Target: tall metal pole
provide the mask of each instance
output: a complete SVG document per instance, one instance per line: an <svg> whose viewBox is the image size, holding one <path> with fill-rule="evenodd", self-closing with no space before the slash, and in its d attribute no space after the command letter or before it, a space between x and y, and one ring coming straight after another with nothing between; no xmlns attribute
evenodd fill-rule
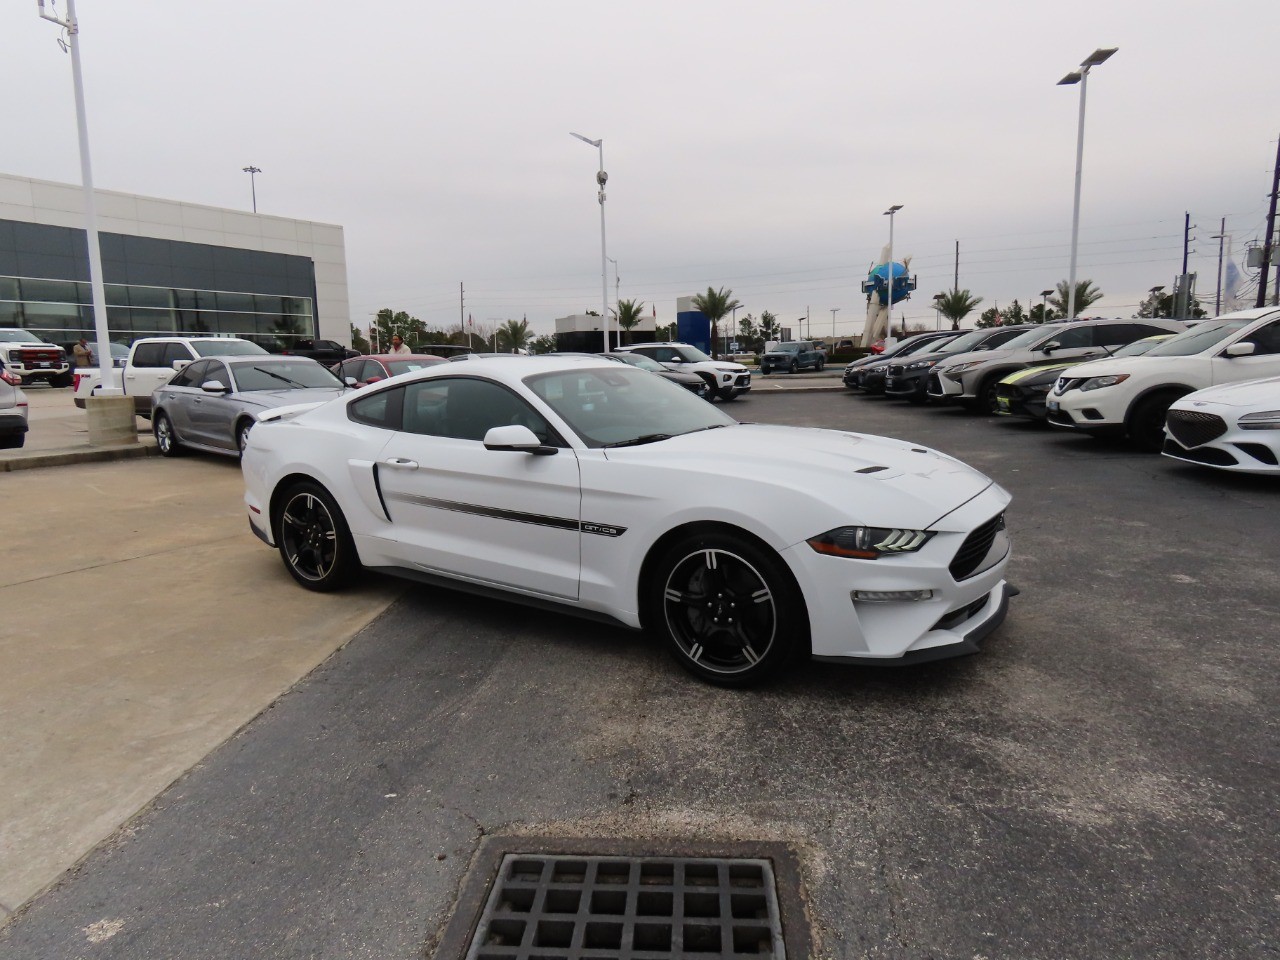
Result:
<svg viewBox="0 0 1280 960"><path fill-rule="evenodd" d="M836 308L830 308L830 312L832 313L832 321L833 323L832 332L833 340L836 336L836 314L840 308L838 307Z"/></svg>
<svg viewBox="0 0 1280 960"><path fill-rule="evenodd" d="M602 323L604 352L610 352L607 282L607 258L605 212L605 202L606 198L605 187L608 177L604 169L602 139L593 140L582 135L571 132L572 136L597 148L599 152L599 166L596 179L598 186L598 201L600 206L601 234Z"/></svg>
<svg viewBox="0 0 1280 960"><path fill-rule="evenodd" d="M1273 188L1270 195L1270 202L1266 225L1266 237L1263 249L1263 256L1258 284L1258 289L1255 306L1260 308L1265 305L1266 293L1269 267L1272 259L1273 241L1277 208L1277 197L1280 193L1280 143L1278 143L1277 156L1273 179Z"/></svg>
<svg viewBox="0 0 1280 960"><path fill-rule="evenodd" d="M256 173L263 171L258 167L251 165L241 169L242 171L250 174L251 180L251 191L253 211L256 215Z"/></svg>
<svg viewBox="0 0 1280 960"><path fill-rule="evenodd" d="M67 0L67 12L65 21L45 12L44 0L38 0L39 16L64 28L68 36L67 46L71 57L85 210L85 221L96 340L95 346L101 378L98 394L103 396L120 395L121 391L116 384L111 353L100 246L96 222L96 213L78 37L79 33L75 10L75 0Z"/></svg>
<svg viewBox="0 0 1280 960"><path fill-rule="evenodd" d="M1222 273L1223 265L1225 234L1225 216L1221 220L1220 233L1213 238L1219 239L1219 252L1216 279L1215 310L1214 317L1220 315L1221 309Z"/></svg>
<svg viewBox="0 0 1280 960"><path fill-rule="evenodd" d="M897 211L901 209L903 205L894 204L885 213L890 219L887 271L887 306L886 339L892 338L893 334L892 317L894 270L893 248L894 244L894 219Z"/></svg>
<svg viewBox="0 0 1280 960"><path fill-rule="evenodd" d="M1067 321L1076 319L1075 308L1077 259L1082 175L1083 142L1085 123L1087 81L1089 66L1081 67L1080 76L1080 90L1077 146L1074 185L1073 213L1068 288Z"/></svg>

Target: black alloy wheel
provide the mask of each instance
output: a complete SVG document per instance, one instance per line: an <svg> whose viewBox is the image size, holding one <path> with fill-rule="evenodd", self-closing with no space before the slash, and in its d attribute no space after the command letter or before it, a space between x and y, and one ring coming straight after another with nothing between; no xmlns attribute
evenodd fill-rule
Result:
<svg viewBox="0 0 1280 960"><path fill-rule="evenodd" d="M171 421L167 414L163 412L158 412L155 417L153 423L153 432L157 446L162 456L171 457L180 455L182 449Z"/></svg>
<svg viewBox="0 0 1280 960"><path fill-rule="evenodd" d="M316 483L304 482L291 487L282 500L276 524L276 538L280 553L286 567L295 580L305 588L319 592L328 592L338 589L349 582L358 565L354 544L342 513L329 493Z"/></svg>
<svg viewBox="0 0 1280 960"><path fill-rule="evenodd" d="M808 618L800 592L785 564L767 548L736 534L715 532L691 536L675 544L661 559L649 586L649 623L663 634L675 659L688 671L705 680L722 686L745 686L776 675L808 642Z"/></svg>

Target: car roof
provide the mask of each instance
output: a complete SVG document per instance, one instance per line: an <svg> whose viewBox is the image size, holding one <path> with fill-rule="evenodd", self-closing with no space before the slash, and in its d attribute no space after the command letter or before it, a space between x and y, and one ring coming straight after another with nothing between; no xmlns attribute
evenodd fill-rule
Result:
<svg viewBox="0 0 1280 960"><path fill-rule="evenodd" d="M417 360L436 361L445 362L446 358L428 354L412 354L408 355L400 354L370 354L360 357L354 357L341 362L346 363L362 359L376 360L381 362L394 361L412 361Z"/></svg>

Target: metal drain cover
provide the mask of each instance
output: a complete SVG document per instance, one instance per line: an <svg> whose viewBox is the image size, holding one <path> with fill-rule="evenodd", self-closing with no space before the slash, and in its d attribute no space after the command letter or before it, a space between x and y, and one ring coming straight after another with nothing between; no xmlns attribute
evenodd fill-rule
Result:
<svg viewBox="0 0 1280 960"><path fill-rule="evenodd" d="M773 861L770 857L687 856L598 854L601 843L592 855L564 852L500 852L494 869L491 857L483 906L468 924L465 947L452 954L472 960L666 960L670 958L786 958L788 953ZM450 953L443 943L439 958ZM793 951L793 960L808 951Z"/></svg>

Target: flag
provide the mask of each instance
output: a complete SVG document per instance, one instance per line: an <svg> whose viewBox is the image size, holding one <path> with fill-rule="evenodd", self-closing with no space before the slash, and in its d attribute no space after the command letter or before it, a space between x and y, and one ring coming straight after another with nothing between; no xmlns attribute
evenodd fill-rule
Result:
<svg viewBox="0 0 1280 960"><path fill-rule="evenodd" d="M468 326L473 327L474 327L474 321L471 315L468 315Z"/></svg>

